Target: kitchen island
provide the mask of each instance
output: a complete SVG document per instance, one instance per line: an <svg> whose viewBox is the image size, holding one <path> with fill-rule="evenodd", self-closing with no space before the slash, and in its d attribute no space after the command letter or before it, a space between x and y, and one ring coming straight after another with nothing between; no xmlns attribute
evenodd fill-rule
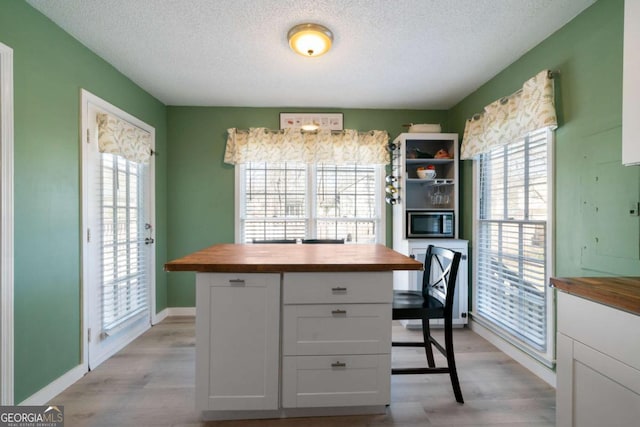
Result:
<svg viewBox="0 0 640 427"><path fill-rule="evenodd" d="M422 263L380 245L320 244L218 244L165 264L165 271L196 271L196 408L202 411L204 419L239 419L383 413L390 400L391 310L394 270L421 270Z"/></svg>

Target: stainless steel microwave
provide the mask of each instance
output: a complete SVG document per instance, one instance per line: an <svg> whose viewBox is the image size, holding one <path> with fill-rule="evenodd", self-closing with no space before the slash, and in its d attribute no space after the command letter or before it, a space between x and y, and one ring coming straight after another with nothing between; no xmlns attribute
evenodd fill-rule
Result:
<svg viewBox="0 0 640 427"><path fill-rule="evenodd" d="M454 211L407 211L406 234L406 238L454 238Z"/></svg>

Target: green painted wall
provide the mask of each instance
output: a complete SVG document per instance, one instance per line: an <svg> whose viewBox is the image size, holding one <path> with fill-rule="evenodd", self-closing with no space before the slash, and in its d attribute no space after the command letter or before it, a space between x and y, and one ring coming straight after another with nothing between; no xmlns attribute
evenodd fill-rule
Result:
<svg viewBox="0 0 640 427"><path fill-rule="evenodd" d="M166 122L166 107L23 1L0 0L0 41L14 50L15 161L15 380L15 401L20 402L81 362L81 307L80 178L79 119L80 89L85 88L155 127L158 156L156 166L158 267L157 282L157 310L167 307L166 278L161 266L166 259L166 171L167 165Z"/></svg>
<svg viewBox="0 0 640 427"><path fill-rule="evenodd" d="M556 275L631 274L640 276L638 219L624 215L630 202L640 197L640 167L620 167L620 146L623 0L601 0L513 64L449 111L188 107L166 107L22 1L0 0L0 42L14 48L15 128L15 400L19 402L80 363L81 291L80 232L79 91L86 89L156 127L156 157L157 309L195 305L192 273L163 273L162 263L215 243L234 241L234 170L222 162L227 128L278 127L279 111L343 111L346 129L385 129L395 138L404 123L442 123L445 131L463 133L464 121L491 101L517 90L524 81L545 67L560 71L556 92L560 126L556 133L556 237ZM471 162L462 163L462 237L471 239L471 193L472 185ZM390 216L388 211L387 242L391 242ZM341 104L338 94L334 105Z"/></svg>
<svg viewBox="0 0 640 427"><path fill-rule="evenodd" d="M214 244L234 241L234 167L223 163L223 158L228 128L266 127L276 130L279 126L279 113L301 111L344 112L344 128L363 130L379 129L388 131L392 139L404 130L402 123L445 123L446 111L342 109L240 108L208 107L168 107L168 137L169 141L168 180L168 237L170 244L168 256L173 259ZM193 273L170 273L168 283L168 306L190 307L195 305ZM391 212L387 210L387 245L391 246ZM337 95L336 104L342 102Z"/></svg>
<svg viewBox="0 0 640 427"><path fill-rule="evenodd" d="M639 218L628 215L630 203L640 201L640 166L624 167L621 162L622 51L623 47L623 0L600 0L450 110L449 123L453 131L463 135L465 120L491 102L520 88L523 82L543 69L558 70L560 75L555 78L559 127L555 133L555 276L640 275L640 255ZM461 203L462 215L461 237L472 240L472 161L463 161L461 169L462 185Z"/></svg>

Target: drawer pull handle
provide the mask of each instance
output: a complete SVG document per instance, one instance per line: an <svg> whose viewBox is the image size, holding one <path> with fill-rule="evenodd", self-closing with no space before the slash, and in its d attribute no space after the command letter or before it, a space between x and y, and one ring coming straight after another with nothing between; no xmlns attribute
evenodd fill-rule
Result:
<svg viewBox="0 0 640 427"><path fill-rule="evenodd" d="M332 292L336 293L337 292L346 292L347 290L347 288L345 287L333 287L332 290Z"/></svg>
<svg viewBox="0 0 640 427"><path fill-rule="evenodd" d="M239 286L245 286L245 280L241 279L230 279L229 281L230 285Z"/></svg>
<svg viewBox="0 0 640 427"><path fill-rule="evenodd" d="M346 315L346 310L336 309L337 310L332 310L331 314L332 313L334 315Z"/></svg>
<svg viewBox="0 0 640 427"><path fill-rule="evenodd" d="M331 366L332 367L346 367L346 363L337 361L337 362L332 363Z"/></svg>

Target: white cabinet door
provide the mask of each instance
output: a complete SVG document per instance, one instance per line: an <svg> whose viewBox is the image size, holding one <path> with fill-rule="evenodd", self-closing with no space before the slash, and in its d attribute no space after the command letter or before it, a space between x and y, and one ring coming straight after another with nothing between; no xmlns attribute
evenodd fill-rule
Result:
<svg viewBox="0 0 640 427"><path fill-rule="evenodd" d="M640 1L626 0L625 5L624 33L623 86L623 118L622 122L623 136L622 160L624 165L640 164L640 119L640 78L637 73L640 68Z"/></svg>
<svg viewBox="0 0 640 427"><path fill-rule="evenodd" d="M557 359L556 426L563 427L637 426L640 418L640 337L640 316L559 291L557 297L558 314Z"/></svg>
<svg viewBox="0 0 640 427"><path fill-rule="evenodd" d="M633 368L603 353L559 333L558 338L558 356L557 365L558 375L557 398L557 414L556 425L560 427L578 426L584 427L619 426L637 426L640 419L640 371Z"/></svg>
<svg viewBox="0 0 640 427"><path fill-rule="evenodd" d="M197 294L196 303L196 405L198 410L265 410L278 408L279 373L279 331L280 303L279 298L280 274L238 274L196 273Z"/></svg>

